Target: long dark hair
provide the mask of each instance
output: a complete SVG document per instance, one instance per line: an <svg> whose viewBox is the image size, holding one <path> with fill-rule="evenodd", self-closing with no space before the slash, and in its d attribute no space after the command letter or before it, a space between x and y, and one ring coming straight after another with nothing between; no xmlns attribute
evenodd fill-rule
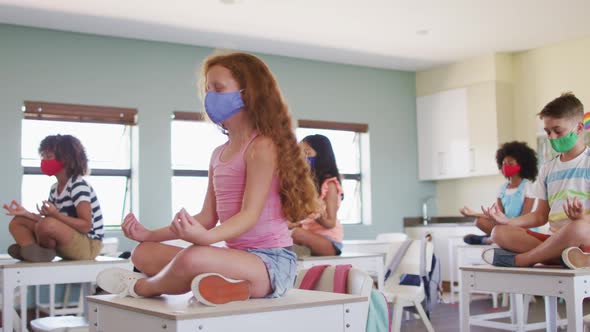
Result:
<svg viewBox="0 0 590 332"><path fill-rule="evenodd" d="M310 167L316 183L316 188L320 193L322 183L327 179L334 177L341 183L340 173L337 166L333 149L330 141L327 137L317 134L306 136L303 140L303 142L307 143L317 154L313 163Z"/></svg>

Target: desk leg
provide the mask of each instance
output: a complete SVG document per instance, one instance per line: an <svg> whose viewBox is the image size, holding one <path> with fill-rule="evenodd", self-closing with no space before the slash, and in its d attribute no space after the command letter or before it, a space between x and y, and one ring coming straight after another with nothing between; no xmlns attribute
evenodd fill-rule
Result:
<svg viewBox="0 0 590 332"><path fill-rule="evenodd" d="M470 287L468 278L470 272L461 271L459 281L460 288L459 304L460 326L460 332L470 332L470 326L469 322L470 316Z"/></svg>
<svg viewBox="0 0 590 332"><path fill-rule="evenodd" d="M577 283L579 282L578 278L573 278L575 279L571 280L567 288L565 296L567 316L568 325L567 326L567 332L583 332L583 314L582 310L583 296L579 293L583 291L582 287L578 287Z"/></svg>
<svg viewBox="0 0 590 332"><path fill-rule="evenodd" d="M9 276L5 273L3 273L2 278L2 295L3 299L2 308L2 315L3 331L12 332L13 330L13 319L12 315L14 311L14 294L16 286L14 276ZM2 271L5 272L5 269Z"/></svg>
<svg viewBox="0 0 590 332"><path fill-rule="evenodd" d="M526 323L525 321L524 323L524 315L523 294L514 294L516 313L516 331L520 332L524 332L525 331L524 327Z"/></svg>
<svg viewBox="0 0 590 332"><path fill-rule="evenodd" d="M546 332L557 332L557 298L550 296L544 296L544 300L546 319Z"/></svg>
<svg viewBox="0 0 590 332"><path fill-rule="evenodd" d="M517 306L516 304L517 302L516 294L512 293L508 294L508 295L510 299L509 301L510 313L510 320L511 324L516 324L517 322L518 317Z"/></svg>
<svg viewBox="0 0 590 332"><path fill-rule="evenodd" d="M385 276L384 269L384 265L383 258L381 257L377 257L375 262L376 266L377 278L378 278L377 282L377 286L379 290L383 291L384 289L384 280Z"/></svg>
<svg viewBox="0 0 590 332"><path fill-rule="evenodd" d="M19 287L20 297L20 315L21 321L20 319L21 324L20 329L22 332L26 332L27 330L27 294L28 286L21 286Z"/></svg>
<svg viewBox="0 0 590 332"><path fill-rule="evenodd" d="M462 289L462 272L459 268L464 265L463 258L460 252L460 248L456 247L454 251L454 273L455 273L454 277L456 280L458 285L455 289L460 293ZM459 293L458 299L460 302L461 298L460 295ZM470 297L469 300L470 302Z"/></svg>
<svg viewBox="0 0 590 332"><path fill-rule="evenodd" d="M453 245L454 245L453 241L449 239L448 242L449 266L450 268L449 274L450 278L450 303L453 304L455 303L455 284L454 286L455 280L455 275L457 267L456 268L454 260L455 261L453 253Z"/></svg>
<svg viewBox="0 0 590 332"><path fill-rule="evenodd" d="M83 292L83 302L84 300L83 309L83 314L82 314L85 318L89 318L88 312L89 314L88 307L88 302L86 298L88 296L92 295L92 285L89 281L85 283L81 283L80 285L81 287L80 291Z"/></svg>

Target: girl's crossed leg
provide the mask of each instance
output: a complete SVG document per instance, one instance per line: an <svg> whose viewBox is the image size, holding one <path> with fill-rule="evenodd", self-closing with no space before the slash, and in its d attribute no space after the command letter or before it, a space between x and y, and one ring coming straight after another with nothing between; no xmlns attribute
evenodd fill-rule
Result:
<svg viewBox="0 0 590 332"><path fill-rule="evenodd" d="M194 245L184 249L163 244L143 243L134 250L132 259L137 268L150 277L137 280L134 290L137 295L148 297L157 296L163 294L181 294L191 291L191 281L198 275L205 273L218 273L228 278L247 281L250 286L250 293L251 297L259 298L268 295L272 290L268 273L264 262L256 255L245 251L215 247ZM147 256L149 251L152 258L150 264ZM159 251L150 249L159 248ZM158 253L154 257L154 251ZM165 263L166 259L171 259Z"/></svg>

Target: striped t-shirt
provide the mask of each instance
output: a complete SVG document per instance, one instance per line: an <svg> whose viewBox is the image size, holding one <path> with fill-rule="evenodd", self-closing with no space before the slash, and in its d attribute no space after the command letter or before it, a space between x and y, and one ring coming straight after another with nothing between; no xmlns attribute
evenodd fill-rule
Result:
<svg viewBox="0 0 590 332"><path fill-rule="evenodd" d="M590 149L586 148L581 154L574 159L566 162L562 162L559 155L553 159L545 163L540 170L538 179L532 189L530 193L532 197L548 201L550 209L549 215L550 229L554 234L569 221L563 209L567 196L572 200L575 196L582 202L585 214L590 213Z"/></svg>
<svg viewBox="0 0 590 332"><path fill-rule="evenodd" d="M58 183L56 183L51 187L48 201L55 205L59 212L74 218L78 218L76 208L80 203L85 201L90 203L92 211L92 218L93 228L86 234L93 239L102 239L104 235L103 218L99 203L94 190L81 176L75 176L70 178L61 193L57 192Z"/></svg>

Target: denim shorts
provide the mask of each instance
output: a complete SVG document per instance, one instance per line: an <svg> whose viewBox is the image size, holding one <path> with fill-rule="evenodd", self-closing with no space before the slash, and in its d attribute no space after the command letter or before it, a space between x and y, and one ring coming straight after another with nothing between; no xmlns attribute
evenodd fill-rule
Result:
<svg viewBox="0 0 590 332"><path fill-rule="evenodd" d="M338 242L334 240L327 236L324 236L325 238L331 242L335 250L337 256L341 255L342 252L343 244L342 242Z"/></svg>
<svg viewBox="0 0 590 332"><path fill-rule="evenodd" d="M267 249L246 249L246 251L256 255L263 261L267 269L270 281L272 292L265 297L267 298L276 298L284 295L287 291L293 287L297 272L297 255L289 248L269 248Z"/></svg>

